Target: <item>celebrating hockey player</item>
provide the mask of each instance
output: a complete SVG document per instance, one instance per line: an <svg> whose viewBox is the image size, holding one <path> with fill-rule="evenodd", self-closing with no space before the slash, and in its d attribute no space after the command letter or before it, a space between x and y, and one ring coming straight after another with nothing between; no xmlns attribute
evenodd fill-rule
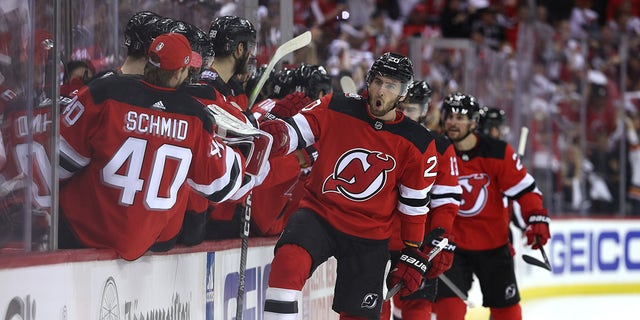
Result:
<svg viewBox="0 0 640 320"><path fill-rule="evenodd" d="M274 140L272 156L287 154L318 142L321 146L298 210L290 218L277 244L266 294L264 319L292 319L298 311L298 298L307 279L319 265L332 256L338 261L338 271L334 293L333 310L339 313L341 319L370 319L379 317L382 301L383 280L388 256L388 244L392 231L391 222L396 215L401 223L401 238L404 244L403 255L389 275L387 282L390 287L402 282L401 297L416 291L428 269L428 258L419 248L423 240L429 193L433 185L438 167L434 135L395 109L406 96L407 89L413 78L413 65L407 57L393 53L385 53L374 62L367 75L368 99L352 94L329 94L305 107L302 112L288 119L263 122L260 128L272 134Z"/></svg>

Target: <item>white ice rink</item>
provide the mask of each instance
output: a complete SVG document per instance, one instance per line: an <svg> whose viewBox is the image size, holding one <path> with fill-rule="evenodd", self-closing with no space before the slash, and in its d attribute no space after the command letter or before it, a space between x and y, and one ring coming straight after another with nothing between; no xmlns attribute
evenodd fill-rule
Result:
<svg viewBox="0 0 640 320"><path fill-rule="evenodd" d="M555 297L547 299L542 299L530 301L526 301L522 304L523 314L523 320L631 320L636 320L640 319L640 314L638 310L640 303L640 293L636 294L614 295L591 295L564 297ZM479 308L470 309L466 318L468 320L487 320L489 317L488 309L477 307Z"/></svg>

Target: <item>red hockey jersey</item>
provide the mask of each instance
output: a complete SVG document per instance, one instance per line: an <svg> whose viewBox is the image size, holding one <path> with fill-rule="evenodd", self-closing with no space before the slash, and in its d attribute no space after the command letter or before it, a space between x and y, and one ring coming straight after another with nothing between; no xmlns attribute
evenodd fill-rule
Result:
<svg viewBox="0 0 640 320"><path fill-rule="evenodd" d="M115 76L97 80L81 90L73 103L61 115L60 176L69 179L60 188L60 208L78 238L87 247L112 248L125 259L133 261L145 253L154 242L170 239L179 232L186 206L190 187L213 201L224 201L240 187L244 169L242 156L233 151L212 134L213 123L200 104L183 90L156 87L135 78Z"/></svg>
<svg viewBox="0 0 640 320"><path fill-rule="evenodd" d="M454 222L453 232L459 248L469 250L484 250L493 249L508 243L508 227L510 219L510 214L504 197L518 201L522 208L523 215L526 219L531 212L543 210L541 194L536 187L534 178L528 173L511 146L505 142L477 134L478 142L475 148L465 152L457 151L459 174L459 182L462 189L462 198L458 214Z"/></svg>
<svg viewBox="0 0 640 320"><path fill-rule="evenodd" d="M296 131L290 138L290 150L319 142L322 146L318 158L314 164L300 206L310 208L330 223L335 228L347 234L368 239L389 239L392 231L391 224L394 211L399 212L402 223L402 240L414 242L422 242L425 222L428 209L429 192L433 186L438 167L434 134L397 111L396 120L387 122L375 118L369 113L366 99L357 95L329 94L305 107L302 112L291 118L290 122Z"/></svg>

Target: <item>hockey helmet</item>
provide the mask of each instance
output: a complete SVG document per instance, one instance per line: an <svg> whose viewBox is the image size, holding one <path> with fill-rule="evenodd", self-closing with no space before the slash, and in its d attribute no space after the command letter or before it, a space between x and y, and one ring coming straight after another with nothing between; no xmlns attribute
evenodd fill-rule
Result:
<svg viewBox="0 0 640 320"><path fill-rule="evenodd" d="M452 113L456 113L466 115L470 118L469 119L478 123L480 116L480 109L479 104L477 100L474 96L460 92L454 92L447 96L444 100L442 104L442 120L446 119Z"/></svg>
<svg viewBox="0 0 640 320"><path fill-rule="evenodd" d="M328 94L332 90L331 83L331 78L325 68L319 65L311 65L302 63L295 71L296 83L300 90L306 93L309 98L313 99L317 99L321 91Z"/></svg>
<svg viewBox="0 0 640 320"><path fill-rule="evenodd" d="M253 43L255 46L257 34L255 27L249 20L235 16L221 16L223 17L218 17L211 23L208 35L211 42L213 52L218 56L226 56L232 53L239 43Z"/></svg>
<svg viewBox="0 0 640 320"><path fill-rule="evenodd" d="M385 53L376 60L368 72L366 78L366 83L371 83L375 76L379 75L399 80L403 85L402 95L406 94L406 89L408 85L413 79L413 64L409 58L397 53L389 52Z"/></svg>
<svg viewBox="0 0 640 320"><path fill-rule="evenodd" d="M403 102L420 104L423 110L429 103L433 92L429 84L425 81L417 81L413 80L409 85L407 91L407 96Z"/></svg>
<svg viewBox="0 0 640 320"><path fill-rule="evenodd" d="M142 11L133 15L129 20L125 28L124 35L124 44L128 49L128 54L133 55L141 55L143 56L147 54L148 48L157 35L161 34L156 24L162 17L150 11Z"/></svg>

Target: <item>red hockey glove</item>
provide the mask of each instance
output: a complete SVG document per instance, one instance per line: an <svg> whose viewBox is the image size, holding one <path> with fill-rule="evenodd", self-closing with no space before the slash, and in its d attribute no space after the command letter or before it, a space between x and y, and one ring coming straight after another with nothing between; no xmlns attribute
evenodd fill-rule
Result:
<svg viewBox="0 0 640 320"><path fill-rule="evenodd" d="M407 247L402 250L400 258L397 262L394 269L389 274L387 278L387 285L390 290L392 288L401 281L403 281L403 286L398 293L401 297L409 295L419 289L423 279L423 277L429 268L428 256L416 248Z"/></svg>
<svg viewBox="0 0 640 320"><path fill-rule="evenodd" d="M446 271L452 266L456 244L450 240L453 240L449 237L449 241L442 251L431 260L431 265L426 275L426 278L431 279L435 278ZM425 236L425 243L422 250L427 255L434 247L438 245L443 238L444 229L440 228L435 228Z"/></svg>
<svg viewBox="0 0 640 320"><path fill-rule="evenodd" d="M291 117L300 112L301 109L311 102L311 99L302 92L295 92L290 94L289 94L282 99L276 102L275 106L269 112L280 118Z"/></svg>
<svg viewBox="0 0 640 320"><path fill-rule="evenodd" d="M527 225L525 233L527 237L527 245L531 245L533 249L537 249L541 246L545 245L550 237L549 225L550 219L546 210L538 212L534 212L530 214L527 221Z"/></svg>
<svg viewBox="0 0 640 320"><path fill-rule="evenodd" d="M270 134L273 138L273 142L269 156L270 158L280 156L287 154L289 147L289 137L288 130L284 121L280 120L268 120L261 123L260 126L260 130L264 131Z"/></svg>

